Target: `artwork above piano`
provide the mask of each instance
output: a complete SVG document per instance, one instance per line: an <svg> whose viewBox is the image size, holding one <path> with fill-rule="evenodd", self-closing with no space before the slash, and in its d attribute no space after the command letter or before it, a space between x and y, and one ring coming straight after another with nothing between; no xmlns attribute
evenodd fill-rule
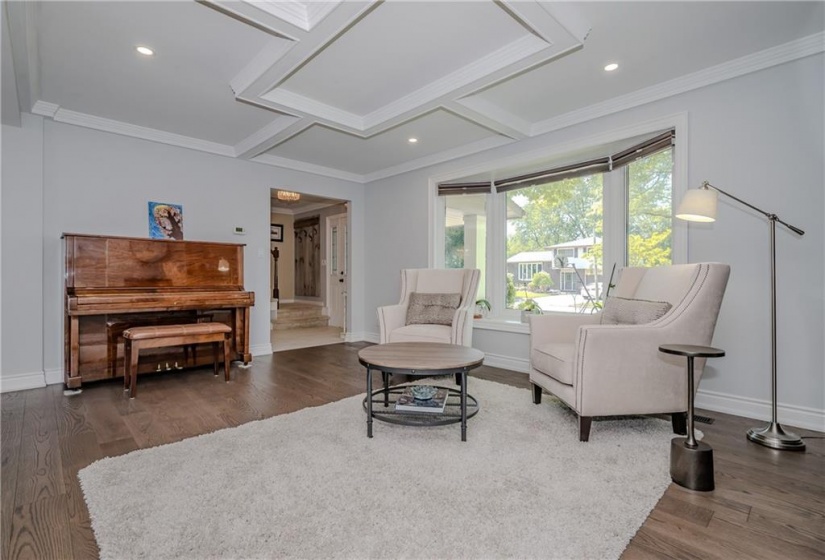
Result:
<svg viewBox="0 0 825 560"><path fill-rule="evenodd" d="M254 301L254 293L243 290L243 245L239 244L68 234L63 234L65 262L65 321L64 380L69 389L78 387L84 382L123 376L122 331L130 326L211 321L222 321L233 329L231 356L246 363L252 360L249 350L249 313ZM168 368L212 364L210 348L164 348L142 354L139 372Z"/></svg>

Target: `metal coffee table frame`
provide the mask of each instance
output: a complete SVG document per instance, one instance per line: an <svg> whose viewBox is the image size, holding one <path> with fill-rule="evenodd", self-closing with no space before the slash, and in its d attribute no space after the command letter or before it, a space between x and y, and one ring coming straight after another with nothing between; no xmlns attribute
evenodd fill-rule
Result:
<svg viewBox="0 0 825 560"><path fill-rule="evenodd" d="M467 372L481 365L475 364L461 368L452 368L419 370L407 368L392 368L383 366L379 367L359 358L360 363L367 368L366 384L368 396L364 398L363 404L367 414L367 437L373 438L373 419L395 424L419 426L436 426L457 423L461 423L461 441L466 441L467 420L477 414L480 408L477 399L467 393ZM402 394L404 386L389 388L389 377L394 374L425 377L454 374L461 387L457 390L445 387L435 386L448 391L448 400L444 413L411 412L397 411L391 407L390 395ZM382 371L383 389L372 390L372 370ZM447 407L456 407L449 402L449 398L459 396L459 415L447 414ZM375 409L374 403L382 404L387 410ZM377 401L376 396L380 397Z"/></svg>

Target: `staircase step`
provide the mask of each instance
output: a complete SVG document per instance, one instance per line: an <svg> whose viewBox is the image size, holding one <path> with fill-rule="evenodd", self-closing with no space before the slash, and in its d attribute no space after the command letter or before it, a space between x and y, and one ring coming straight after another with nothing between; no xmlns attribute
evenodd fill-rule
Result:
<svg viewBox="0 0 825 560"><path fill-rule="evenodd" d="M283 330L324 326L328 326L329 317L322 314L323 309L322 306L303 303L283 303L277 311L277 317L272 324L274 330Z"/></svg>
<svg viewBox="0 0 825 560"><path fill-rule="evenodd" d="M279 314L278 319L273 322L273 330L284 330L315 327L324 327L328 326L329 318L327 316L298 318L293 320L282 320Z"/></svg>

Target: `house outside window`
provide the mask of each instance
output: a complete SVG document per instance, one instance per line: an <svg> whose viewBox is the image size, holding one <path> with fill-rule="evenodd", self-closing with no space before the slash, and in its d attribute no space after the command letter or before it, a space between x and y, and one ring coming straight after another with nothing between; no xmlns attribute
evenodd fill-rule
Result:
<svg viewBox="0 0 825 560"><path fill-rule="evenodd" d="M655 266L675 262L673 256L672 209L674 160L672 131L650 139L647 146L631 146L624 151L596 162L588 162L571 174L567 165L560 174L555 170L495 181L463 184L484 191L477 194L438 197L436 209L445 218L437 225L436 240L443 239L447 247L459 237L450 230L450 213L475 196L473 206L484 209L485 257L474 259L485 278L484 288L479 290L478 297L485 297L493 304L492 319L517 320L520 307L528 299L535 300L545 312L593 312L604 298L613 266ZM460 262L446 251L446 263L435 262L436 266L460 267ZM470 245L475 244L477 254L480 246L477 239L472 243L463 242L461 250L466 254ZM591 297L584 297L586 286ZM680 244L679 255L686 254Z"/></svg>
<svg viewBox="0 0 825 560"><path fill-rule="evenodd" d="M535 274L542 271L542 267L541 263L519 263L518 268L518 279L523 282L530 282Z"/></svg>
<svg viewBox="0 0 825 560"><path fill-rule="evenodd" d="M560 248L556 250L556 263L559 268L563 267L558 261L562 259L576 258L576 249L572 248Z"/></svg>

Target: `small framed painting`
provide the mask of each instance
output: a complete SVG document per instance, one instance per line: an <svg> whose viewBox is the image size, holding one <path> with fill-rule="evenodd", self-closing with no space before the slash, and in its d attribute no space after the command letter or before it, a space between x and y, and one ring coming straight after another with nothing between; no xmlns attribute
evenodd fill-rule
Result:
<svg viewBox="0 0 825 560"><path fill-rule="evenodd" d="M150 238L155 239L166 239L183 240L183 216L182 205L156 202L148 202L148 217Z"/></svg>
<svg viewBox="0 0 825 560"><path fill-rule="evenodd" d="M276 224L272 223L271 226L271 241L276 242L283 242L283 224Z"/></svg>

